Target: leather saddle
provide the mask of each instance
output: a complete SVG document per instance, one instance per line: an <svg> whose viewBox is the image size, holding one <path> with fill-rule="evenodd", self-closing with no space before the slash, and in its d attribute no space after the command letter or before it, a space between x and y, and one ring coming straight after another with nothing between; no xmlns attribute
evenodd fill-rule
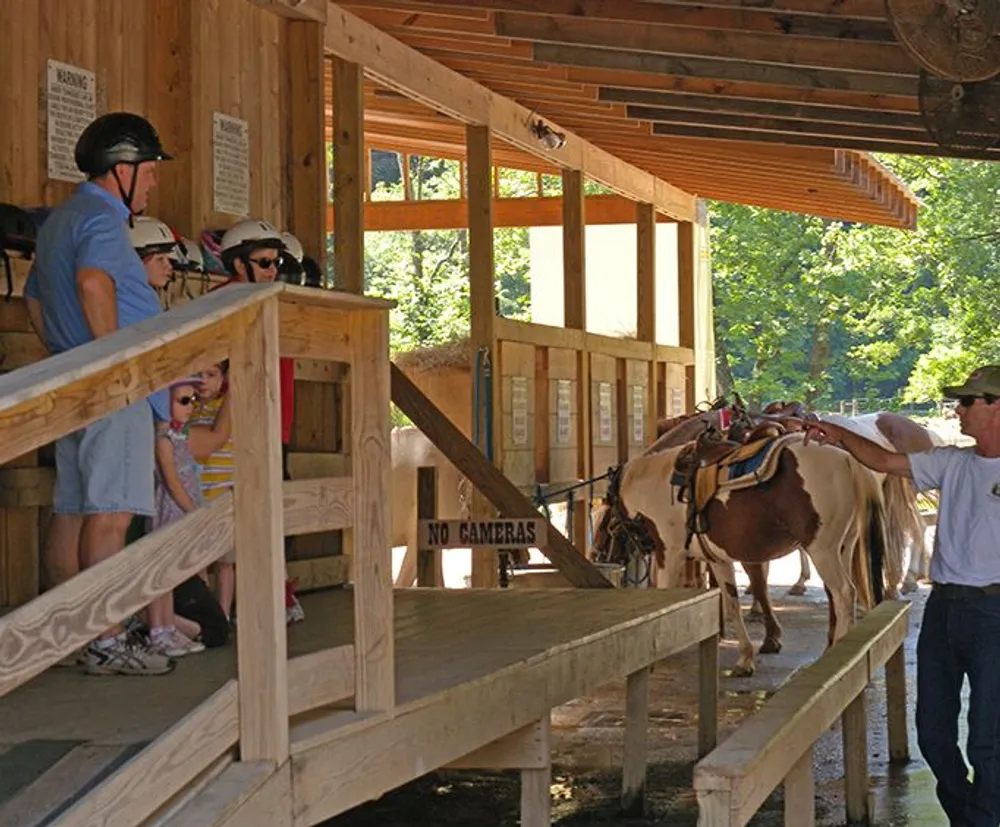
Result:
<svg viewBox="0 0 1000 827"><path fill-rule="evenodd" d="M687 536L686 547L690 546L691 536L708 532L707 507L721 491L749 488L770 480L777 473L781 453L790 442L800 439L799 434L785 434L781 428L772 423L762 423L751 431L746 442L740 443L724 439L717 433L713 436L707 434L681 451L675 463L671 484L678 489L679 501L688 503Z"/></svg>

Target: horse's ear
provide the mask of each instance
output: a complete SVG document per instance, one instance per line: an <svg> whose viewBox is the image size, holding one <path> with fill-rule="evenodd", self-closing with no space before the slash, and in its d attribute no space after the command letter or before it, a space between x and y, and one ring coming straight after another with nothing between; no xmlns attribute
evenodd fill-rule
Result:
<svg viewBox="0 0 1000 827"><path fill-rule="evenodd" d="M738 409L745 410L745 404L740 396L737 391L733 391L734 401L733 406Z"/></svg>

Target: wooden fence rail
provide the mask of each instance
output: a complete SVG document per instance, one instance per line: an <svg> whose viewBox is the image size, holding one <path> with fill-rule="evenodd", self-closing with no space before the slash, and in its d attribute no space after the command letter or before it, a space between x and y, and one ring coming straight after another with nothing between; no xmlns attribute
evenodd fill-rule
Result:
<svg viewBox="0 0 1000 827"><path fill-rule="evenodd" d="M906 722L906 692L903 644L907 635L909 604L891 601L880 605L816 662L799 672L735 733L696 765L693 778L699 806L699 827L744 827L775 788L784 783L786 827L811 827L814 823L814 783L812 765L813 745L841 717L843 724L845 767L845 793L848 824L868 819L868 755L864 691L879 668L885 667L890 759L904 762L908 757Z"/></svg>

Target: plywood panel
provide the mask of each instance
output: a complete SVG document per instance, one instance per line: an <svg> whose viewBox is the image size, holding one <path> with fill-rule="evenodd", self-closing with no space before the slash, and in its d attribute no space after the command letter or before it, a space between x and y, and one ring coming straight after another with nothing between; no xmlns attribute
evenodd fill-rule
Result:
<svg viewBox="0 0 1000 827"><path fill-rule="evenodd" d="M578 359L576 351L549 347L548 390L548 418L550 483L565 483L578 478L578 431L579 427L578 380Z"/></svg>
<svg viewBox="0 0 1000 827"><path fill-rule="evenodd" d="M685 369L683 365L665 363L665 416L669 418L687 412L685 393Z"/></svg>
<svg viewBox="0 0 1000 827"><path fill-rule="evenodd" d="M500 351L501 423L503 471L516 485L526 486L534 484L535 416L535 348L530 345L502 341Z"/></svg>
<svg viewBox="0 0 1000 827"><path fill-rule="evenodd" d="M617 392L618 382L617 361L614 357L593 353L590 357L590 395L592 458L592 467L594 471L603 473L607 468L618 464L618 431Z"/></svg>
<svg viewBox="0 0 1000 827"><path fill-rule="evenodd" d="M626 458L637 457L652 440L652 434L647 433L650 406L649 381L649 362L638 360L624 360L625 372L624 401L623 407L625 424L624 435L624 443L626 447Z"/></svg>

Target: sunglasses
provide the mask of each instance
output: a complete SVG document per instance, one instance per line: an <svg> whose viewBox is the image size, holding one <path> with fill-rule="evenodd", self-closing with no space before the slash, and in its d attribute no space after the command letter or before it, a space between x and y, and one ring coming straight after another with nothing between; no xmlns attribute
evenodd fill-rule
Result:
<svg viewBox="0 0 1000 827"><path fill-rule="evenodd" d="M175 402L183 406L188 406L193 404L198 401L198 397L195 395L184 395L174 399Z"/></svg>
<svg viewBox="0 0 1000 827"><path fill-rule="evenodd" d="M267 257L261 257L257 258L251 258L248 260L260 268L264 270L279 266L280 259Z"/></svg>
<svg viewBox="0 0 1000 827"><path fill-rule="evenodd" d="M979 395L962 395L957 397L958 406L969 408L973 406L978 399L983 399L987 405L990 405L997 401L1000 397L990 394L983 394Z"/></svg>

